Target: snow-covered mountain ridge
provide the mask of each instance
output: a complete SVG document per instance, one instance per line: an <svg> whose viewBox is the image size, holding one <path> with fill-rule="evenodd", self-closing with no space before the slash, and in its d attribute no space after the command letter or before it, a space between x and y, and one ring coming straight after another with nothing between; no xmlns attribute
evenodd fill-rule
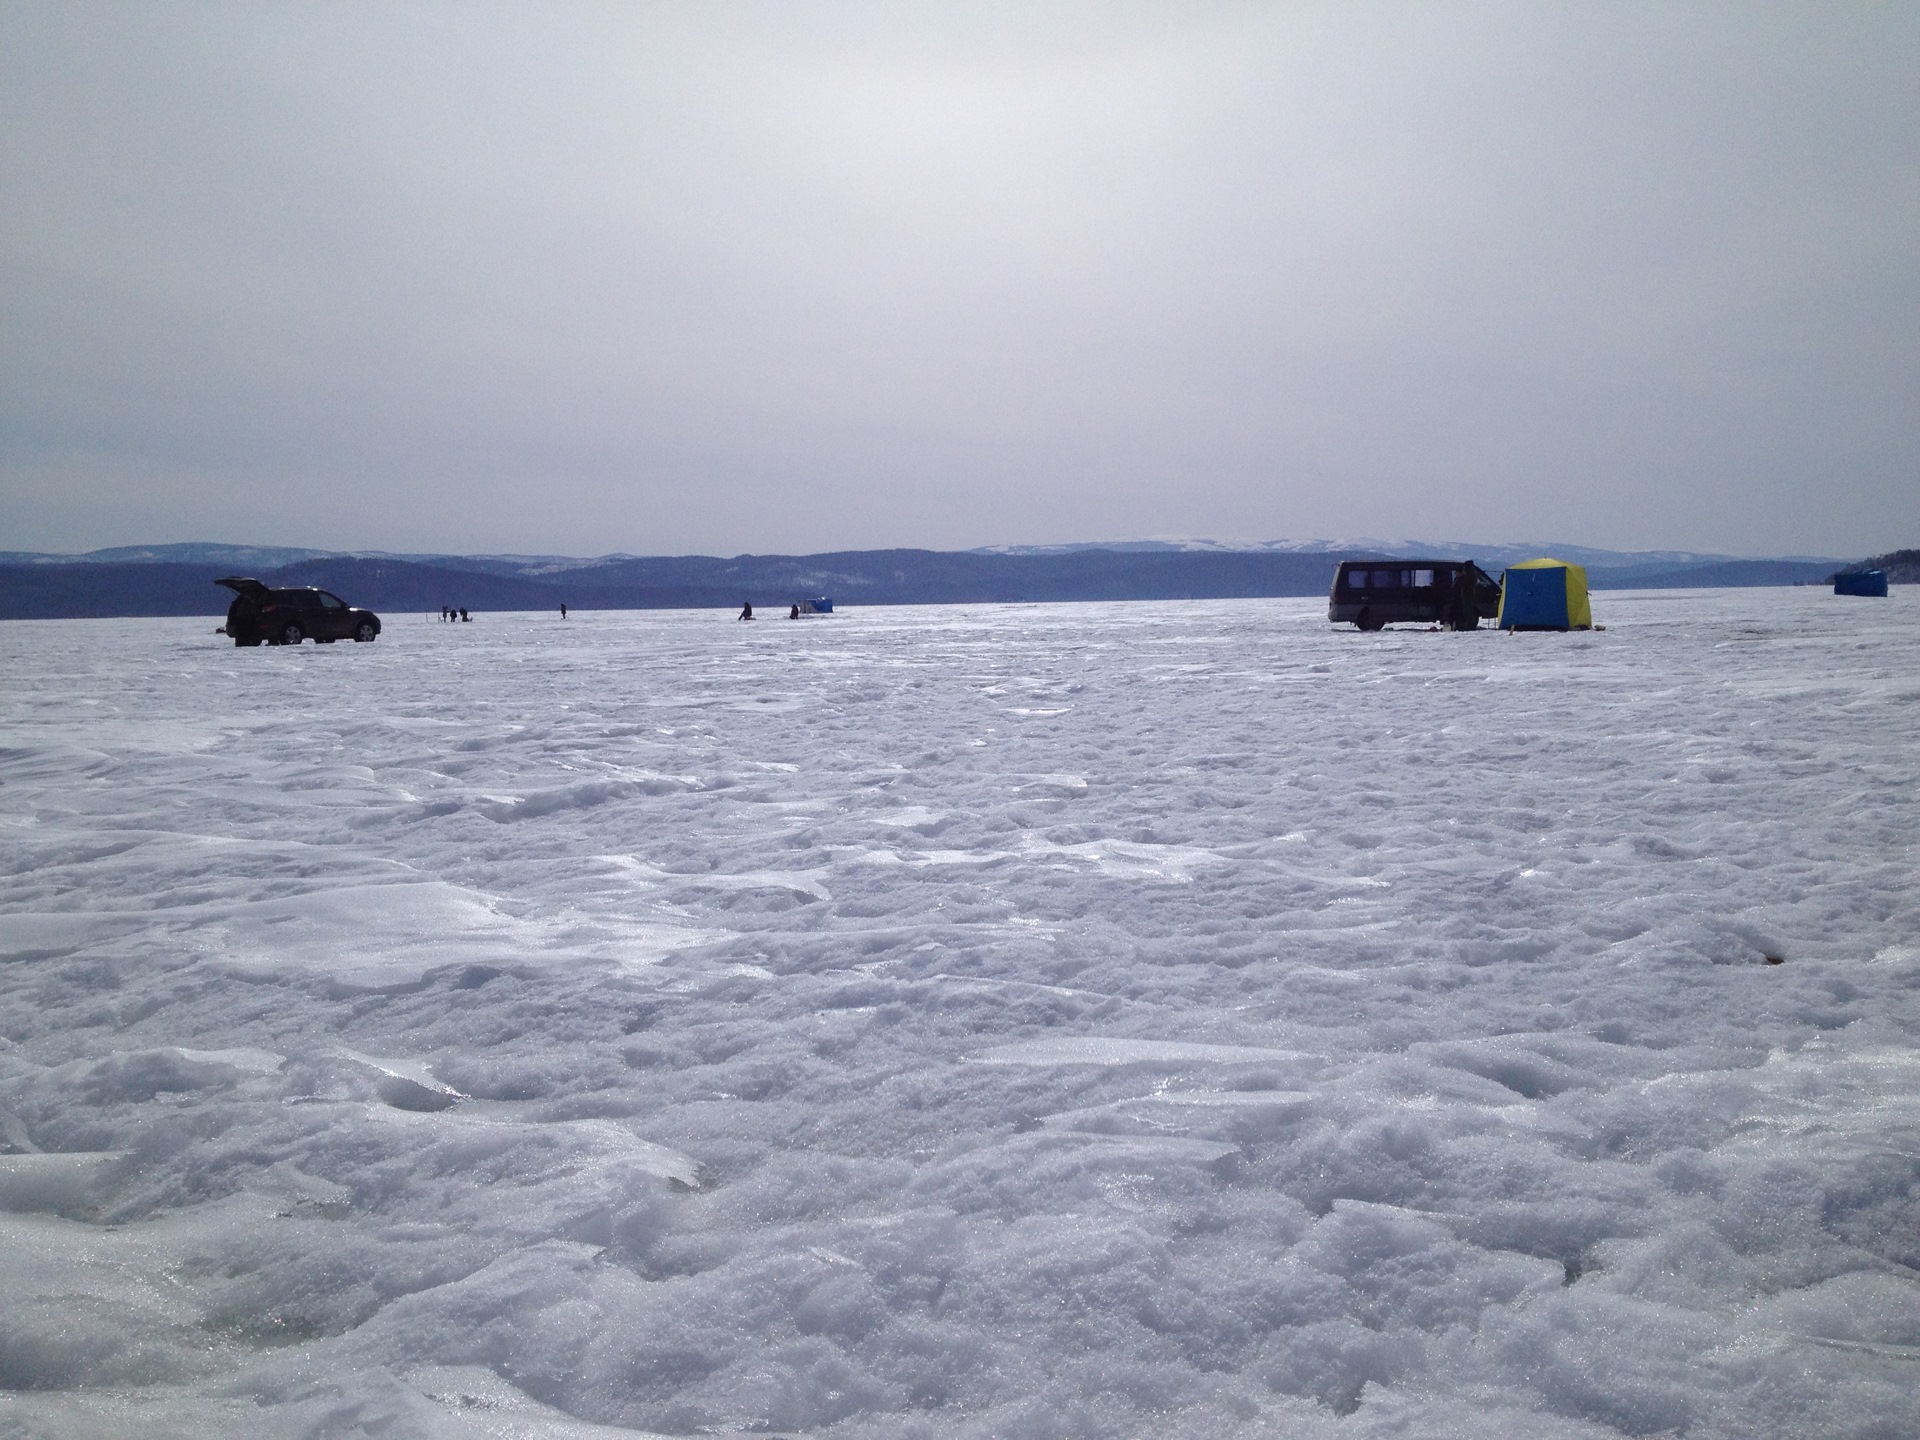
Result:
<svg viewBox="0 0 1920 1440"><path fill-rule="evenodd" d="M290 549L193 545L69 556L0 557L0 619L223 613L229 596L213 582L238 570L279 586L322 586L373 610L437 610L447 605L486 610L629 609L777 606L824 594L857 605L1247 598L1325 594L1340 559L1396 556L1475 559L1492 571L1544 552L1585 564L1595 589L1686 588L1823 583L1847 562L1831 560L1739 560L1672 552L1614 552L1576 546L1483 546L1415 541L1277 542L1251 548L1160 542L944 552L906 549L801 555L560 557L519 554L476 556L331 555Z"/></svg>
<svg viewBox="0 0 1920 1440"><path fill-rule="evenodd" d="M1502 565L1546 555L1601 568L1677 567L1734 561L1773 560L1821 564L1846 564L1844 557L1800 555L1763 557L1679 550L1619 551L1564 542L1510 542L1486 543L1360 537L1349 539L1234 541L1188 538L1077 542L1047 545L989 545L949 554L1045 556L1107 551L1119 554L1184 553L1414 556L1480 560L1483 564ZM539 554L456 554L441 552L333 551L307 548L189 542L172 544L118 547L75 553L0 550L0 564L115 564L138 563L217 564L277 568L307 560L339 558L390 559L414 563L475 564L503 573L544 575L645 559L706 559L715 556L648 557L622 551L591 557ZM892 553L884 551L845 551L834 555Z"/></svg>
<svg viewBox="0 0 1920 1440"><path fill-rule="evenodd" d="M1618 551L1570 543L1533 541L1486 543L1357 537L1348 539L1226 541L1198 538L1161 539L1115 542L1087 542L1050 546L984 546L974 553L1025 554L1061 554L1102 549L1116 552L1261 553L1400 556L1442 559L1467 559L1498 566L1547 555L1587 566L1623 568L1655 566L1674 567L1761 558L1839 564L1822 556L1744 557L1723 553L1674 550Z"/></svg>

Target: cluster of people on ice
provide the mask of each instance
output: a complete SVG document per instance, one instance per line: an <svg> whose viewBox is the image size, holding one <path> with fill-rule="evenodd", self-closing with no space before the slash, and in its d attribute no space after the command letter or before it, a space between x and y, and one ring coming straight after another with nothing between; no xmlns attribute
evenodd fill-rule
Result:
<svg viewBox="0 0 1920 1440"><path fill-rule="evenodd" d="M750 621L756 619L751 602L745 602L740 614L737 618L742 621ZM791 606L788 618L797 620L803 617L803 603L796 602ZM806 602L806 613L820 613L816 608L814 602Z"/></svg>

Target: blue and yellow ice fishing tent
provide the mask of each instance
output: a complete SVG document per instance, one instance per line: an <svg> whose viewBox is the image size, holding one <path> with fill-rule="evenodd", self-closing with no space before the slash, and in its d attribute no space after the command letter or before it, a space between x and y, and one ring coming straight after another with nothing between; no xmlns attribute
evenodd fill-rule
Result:
<svg viewBox="0 0 1920 1440"><path fill-rule="evenodd" d="M1499 628L1511 630L1552 630L1591 629L1592 619L1584 567L1550 558L1540 558L1509 567L1502 576Z"/></svg>

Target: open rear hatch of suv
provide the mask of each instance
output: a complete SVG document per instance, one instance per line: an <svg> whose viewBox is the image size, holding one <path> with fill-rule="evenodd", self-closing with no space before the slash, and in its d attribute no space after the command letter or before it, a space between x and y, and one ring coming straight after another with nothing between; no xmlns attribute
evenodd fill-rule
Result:
<svg viewBox="0 0 1920 1440"><path fill-rule="evenodd" d="M218 579L215 583L236 593L227 613L225 631L237 644L258 643L260 637L257 631L258 617L269 593L268 587L256 578L232 576Z"/></svg>

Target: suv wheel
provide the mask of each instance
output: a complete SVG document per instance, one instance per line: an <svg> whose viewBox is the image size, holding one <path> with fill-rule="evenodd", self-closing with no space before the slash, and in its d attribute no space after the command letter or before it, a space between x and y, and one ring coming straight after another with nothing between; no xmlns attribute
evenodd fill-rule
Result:
<svg viewBox="0 0 1920 1440"><path fill-rule="evenodd" d="M371 642L376 638L377 630L371 621L362 620L357 626L354 637L357 642Z"/></svg>
<svg viewBox="0 0 1920 1440"><path fill-rule="evenodd" d="M305 637L302 627L296 623L290 622L283 626L279 633L279 644L295 646L301 644Z"/></svg>

